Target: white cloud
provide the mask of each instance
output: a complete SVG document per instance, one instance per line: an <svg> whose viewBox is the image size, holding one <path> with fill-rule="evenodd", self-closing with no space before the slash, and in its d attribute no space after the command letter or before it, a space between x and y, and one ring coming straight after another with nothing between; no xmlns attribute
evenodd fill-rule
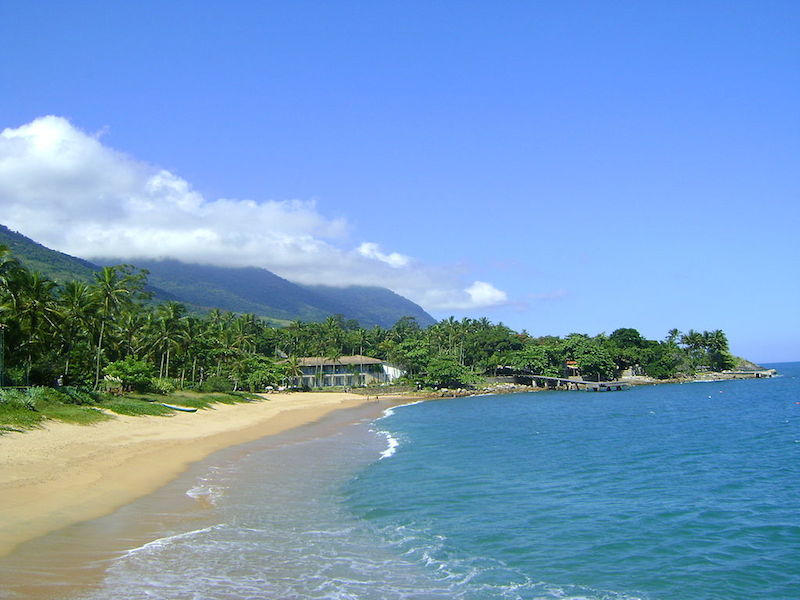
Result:
<svg viewBox="0 0 800 600"><path fill-rule="evenodd" d="M379 245L375 243L365 242L358 247L357 252L362 256L369 258L373 258L385 263L395 268L405 267L409 265L410 261L409 257L403 255L396 252L388 254L381 252Z"/></svg>
<svg viewBox="0 0 800 600"><path fill-rule="evenodd" d="M465 290L475 306L491 306L508 302L508 298L506 293L496 288L492 284L482 281L475 281L472 285Z"/></svg>
<svg viewBox="0 0 800 600"><path fill-rule="evenodd" d="M466 287L450 269L421 266L399 252L384 251L375 242L364 242L349 250L345 246L350 226L342 219L329 219L320 213L314 201L292 200L206 199L183 178L125 155L100 143L100 135L87 135L62 118L48 115L15 129L4 129L0 137L0 222L48 246L87 259L116 258L174 258L185 261L230 266L261 266L295 282L334 285L377 285L387 287L433 310L484 308L508 302L506 294L488 283L477 281Z"/></svg>
<svg viewBox="0 0 800 600"><path fill-rule="evenodd" d="M467 310L479 308L486 308L494 306L505 305L509 303L506 293L496 288L491 283L476 281L469 286L460 291L441 289L434 289L428 290L425 297L430 304L435 306L440 310Z"/></svg>

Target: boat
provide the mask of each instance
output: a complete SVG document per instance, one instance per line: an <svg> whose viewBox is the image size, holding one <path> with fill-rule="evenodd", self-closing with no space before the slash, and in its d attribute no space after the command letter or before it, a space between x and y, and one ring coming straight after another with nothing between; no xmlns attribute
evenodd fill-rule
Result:
<svg viewBox="0 0 800 600"><path fill-rule="evenodd" d="M160 403L162 404L162 406L175 410L183 412L197 412L197 408L176 406L164 403Z"/></svg>

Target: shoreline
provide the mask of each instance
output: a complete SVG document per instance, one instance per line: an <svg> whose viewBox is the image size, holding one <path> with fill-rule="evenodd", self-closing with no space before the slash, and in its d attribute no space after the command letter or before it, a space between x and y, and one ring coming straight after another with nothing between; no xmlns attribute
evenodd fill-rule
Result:
<svg viewBox="0 0 800 600"><path fill-rule="evenodd" d="M154 492L180 475L192 464L219 450L290 430L321 419L334 411L377 402L379 397L345 392L284 392L261 395L263 400L246 404L220 405L193 413L180 412L166 417L116 415L114 420L91 425L78 425L52 421L40 429L9 433L0 437L0 558L11 554L20 544L74 524L109 515L119 508ZM513 384L497 384L483 389L451 389L384 396L380 399L399 403L460 397L545 391L549 389ZM735 379L711 372L701 379L627 381L633 385L655 385L693 381L714 381Z"/></svg>
<svg viewBox="0 0 800 600"><path fill-rule="evenodd" d="M264 395L263 400L247 404L221 405L194 413L179 413L166 417L137 417L119 416L113 420L89 426L52 422L41 429L0 436L0 557L10 555L19 545L74 524L109 515L119 508L154 492L180 475L192 464L219 450L290 430L321 419L334 411L374 403L376 399L348 393L308 392Z"/></svg>

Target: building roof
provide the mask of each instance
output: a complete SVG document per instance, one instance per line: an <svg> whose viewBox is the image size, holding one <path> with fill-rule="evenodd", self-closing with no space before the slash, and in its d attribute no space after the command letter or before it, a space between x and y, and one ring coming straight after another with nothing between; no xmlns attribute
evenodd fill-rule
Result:
<svg viewBox="0 0 800 600"><path fill-rule="evenodd" d="M299 366L316 366L339 365L359 365L382 364L385 362L381 360L361 355L353 355L351 356L341 356L335 361L330 358L322 357L302 357L297 360Z"/></svg>

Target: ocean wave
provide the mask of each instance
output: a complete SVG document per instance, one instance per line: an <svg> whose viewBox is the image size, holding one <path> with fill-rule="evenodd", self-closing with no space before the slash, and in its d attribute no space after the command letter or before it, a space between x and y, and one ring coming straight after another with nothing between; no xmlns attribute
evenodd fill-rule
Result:
<svg viewBox="0 0 800 600"><path fill-rule="evenodd" d="M421 403L425 400L419 400L411 402L397 405L385 409L382 416L374 420L379 421L394 415L396 410L400 408L404 408L416 405Z"/></svg>
<svg viewBox="0 0 800 600"><path fill-rule="evenodd" d="M224 524L216 524L207 527L171 535L156 539L146 543L141 546L128 550L122 555L121 559L123 559L139 555L160 551L166 547L177 542L182 541L207 533L220 529Z"/></svg>
<svg viewBox="0 0 800 600"><path fill-rule="evenodd" d="M375 433L385 436L387 440L388 446L383 452L381 452L379 460L384 460L382 459L388 458L394 455L396 451L399 446L399 442L390 432L382 430Z"/></svg>

